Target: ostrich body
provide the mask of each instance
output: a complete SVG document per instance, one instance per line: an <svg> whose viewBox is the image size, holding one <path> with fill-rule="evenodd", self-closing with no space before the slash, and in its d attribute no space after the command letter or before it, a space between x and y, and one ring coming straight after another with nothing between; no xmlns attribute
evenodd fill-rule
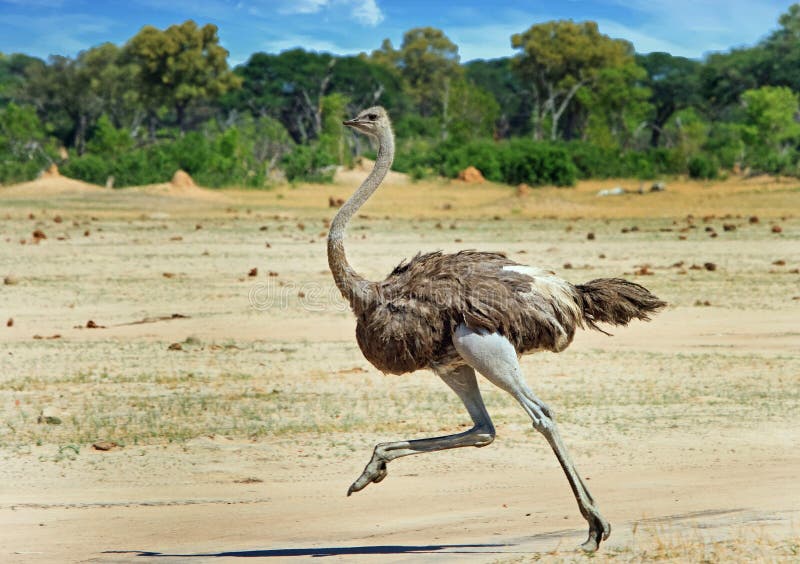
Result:
<svg viewBox="0 0 800 564"><path fill-rule="evenodd" d="M350 268L343 246L343 234L350 219L378 187L391 167L394 153L394 140L390 121L383 107L372 107L343 124L377 139L380 148L372 172L332 220L328 241L328 262L337 286L357 317L356 339L366 359L384 373L401 374L421 369L431 369L459 396L475 425L466 432L440 437L377 444L364 471L348 490L349 495L387 477L387 463L401 456L467 446L481 447L492 443L496 432L483 402L475 375L476 371L516 399L551 446L566 475L581 512L589 525L589 539L580 547L593 552L611 531L568 455L549 407L533 393L523 378L518 356L542 350L561 352L572 342L576 328L585 326L599 331L598 322L624 326L633 318L645 320L665 304L640 285L619 279L600 279L576 286L542 269L517 264L498 253L463 251L453 254L434 253L420 254L396 267L383 282L368 281Z"/></svg>

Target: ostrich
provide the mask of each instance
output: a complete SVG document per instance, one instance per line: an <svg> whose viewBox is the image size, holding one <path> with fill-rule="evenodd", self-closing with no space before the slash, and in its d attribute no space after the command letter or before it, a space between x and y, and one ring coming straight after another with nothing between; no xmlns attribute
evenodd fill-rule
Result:
<svg viewBox="0 0 800 564"><path fill-rule="evenodd" d="M356 339L366 359L383 373L400 374L430 368L458 395L473 422L472 429L452 435L377 444L363 472L348 489L348 496L386 478L388 462L403 456L460 447L489 445L495 437L495 428L484 405L475 376L475 370L517 400L550 445L566 475L583 517L589 524L589 538L580 548L594 552L610 533L610 524L601 516L596 503L575 468L560 435L551 409L529 388L522 375L518 356L542 350L561 352L571 343L577 326L600 330L598 322L625 326L632 318L647 319L666 304L640 285L620 279L599 279L575 286L545 270L515 263L501 254L468 250L449 255L438 252L420 254L396 267L384 281L372 282L357 274L347 261L342 240L348 222L379 186L393 163L394 138L389 117L381 106L366 109L343 124L378 140L379 149L373 170L332 220L327 242L328 260L336 285L357 317Z"/></svg>

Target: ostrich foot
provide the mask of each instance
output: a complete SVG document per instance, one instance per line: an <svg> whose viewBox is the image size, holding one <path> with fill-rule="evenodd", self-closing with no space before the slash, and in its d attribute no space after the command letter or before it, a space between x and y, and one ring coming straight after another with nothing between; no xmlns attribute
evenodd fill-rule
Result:
<svg viewBox="0 0 800 564"><path fill-rule="evenodd" d="M388 473L386 462L379 460L372 459L367 465L360 477L348 488L347 496L349 496L353 493L361 490L371 483L378 483L384 479Z"/></svg>
<svg viewBox="0 0 800 564"><path fill-rule="evenodd" d="M607 540L611 531L611 526L595 509L589 519L590 527L588 540L580 545L580 549L586 552L593 552L597 551L600 545L601 541Z"/></svg>

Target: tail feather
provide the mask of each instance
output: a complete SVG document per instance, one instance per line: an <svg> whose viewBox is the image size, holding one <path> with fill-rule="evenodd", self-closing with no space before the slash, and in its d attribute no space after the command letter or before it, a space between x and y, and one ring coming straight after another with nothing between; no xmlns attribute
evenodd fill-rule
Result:
<svg viewBox="0 0 800 564"><path fill-rule="evenodd" d="M580 285L576 285L579 295L585 323L591 328L606 333L596 324L600 322L615 325L626 325L634 318L649 322L651 313L655 313L662 309L666 304L641 285L618 278L610 279L597 279Z"/></svg>

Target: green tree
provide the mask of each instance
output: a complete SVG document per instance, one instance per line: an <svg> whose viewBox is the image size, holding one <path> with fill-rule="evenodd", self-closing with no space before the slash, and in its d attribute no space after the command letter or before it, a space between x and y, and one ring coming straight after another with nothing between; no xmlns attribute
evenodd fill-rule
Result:
<svg viewBox="0 0 800 564"><path fill-rule="evenodd" d="M192 20L161 30L151 26L145 26L125 45L127 58L138 67L137 86L143 102L150 112L151 137L154 137L157 109L163 105L175 111L175 120L181 131L185 131L187 124L187 110L193 105L218 98L229 90L240 86L240 80L228 67L227 60L228 52L219 43L216 25L207 24L201 28Z"/></svg>
<svg viewBox="0 0 800 564"><path fill-rule="evenodd" d="M679 150L686 161L703 150L707 142L710 133L711 125L696 108L689 107L675 112L663 127L663 136L666 145Z"/></svg>
<svg viewBox="0 0 800 564"><path fill-rule="evenodd" d="M15 53L8 55L0 53L0 108L4 107L10 102L19 99L19 95L24 84L27 71L34 67L44 67L45 63L40 59L20 53Z"/></svg>
<svg viewBox="0 0 800 564"><path fill-rule="evenodd" d="M135 64L127 60L122 49L111 43L104 43L80 53L77 61L87 82L88 89L100 102L103 113L107 115L115 126L135 129L140 125L145 113L139 102L134 79L138 70Z"/></svg>
<svg viewBox="0 0 800 564"><path fill-rule="evenodd" d="M800 91L800 4L793 4L779 19L779 28L768 37L763 43L763 47L768 54L772 64L769 68L769 84L777 86L787 86L796 91Z"/></svg>
<svg viewBox="0 0 800 564"><path fill-rule="evenodd" d="M0 182L28 180L48 164L53 162L56 154L55 145L49 137L34 108L27 106L19 106L12 102L0 111Z"/></svg>
<svg viewBox="0 0 800 564"><path fill-rule="evenodd" d="M319 141L320 147L330 155L334 155L339 165L351 165L351 152L347 149L347 137L348 133L342 125L342 121L349 117L347 109L349 100L343 95L339 93L333 93L322 98L322 105L323 125Z"/></svg>
<svg viewBox="0 0 800 564"><path fill-rule="evenodd" d="M640 133L646 126L652 107L650 103L650 90L643 85L646 75L646 71L631 61L622 65L601 69L598 73L596 82L592 88L588 87L581 88L576 95L576 100L588 116L584 136L587 140L602 146L611 147L634 148Z"/></svg>
<svg viewBox="0 0 800 564"><path fill-rule="evenodd" d="M766 86L758 89L745 91L741 98L744 109L747 138L746 142L751 145L765 147L775 151L783 151L790 144L795 143L800 136L800 125L796 120L800 108L797 94L787 87L778 87Z"/></svg>
<svg viewBox="0 0 800 564"><path fill-rule="evenodd" d="M653 110L649 125L651 131L650 144L653 148L659 146L663 129L665 125L675 112L693 106L699 106L702 102L700 91L700 73L701 63L684 57L678 57L662 52L654 52L646 55L636 55L636 63L645 70L647 74L644 84L650 89L651 95L650 100Z"/></svg>
<svg viewBox="0 0 800 564"><path fill-rule="evenodd" d="M103 110L102 101L89 86L91 79L89 71L82 63L80 56L76 59L60 56L52 56L46 66L33 66L28 69L25 83L20 97L25 103L33 105L44 121L51 126L54 133L64 145L75 147L80 155L84 152L88 131Z"/></svg>
<svg viewBox="0 0 800 564"><path fill-rule="evenodd" d="M633 47L629 42L610 38L600 33L596 23L591 21L577 23L570 20L549 22L534 25L525 32L513 35L511 39L512 47L522 50L514 59L515 69L521 78L528 86L532 102L532 113L534 137L538 139L542 138L544 124L549 123L551 141L559 138L559 121L581 88L593 89L602 69L622 66L633 61Z"/></svg>
<svg viewBox="0 0 800 564"><path fill-rule="evenodd" d="M451 139L463 142L493 136L496 122L500 114L499 104L491 94L464 79L452 82L446 90L443 102L442 128L442 136L443 140Z"/></svg>
<svg viewBox="0 0 800 564"><path fill-rule="evenodd" d="M770 69L774 63L768 50L760 46L750 48L735 49L729 52L713 54L709 56L700 70L701 92L707 106L707 112L710 118L715 121L732 118L731 114L736 111L742 93L749 89L755 89L770 83Z"/></svg>
<svg viewBox="0 0 800 564"><path fill-rule="evenodd" d="M530 97L526 95L524 86L518 75L512 67L512 59L507 57L490 60L477 60L466 63L465 68L467 79L483 90L492 94L499 108L499 114L495 126L496 135L506 139L512 135L520 135L529 131L530 125Z"/></svg>
<svg viewBox="0 0 800 564"><path fill-rule="evenodd" d="M363 57L335 57L329 54L311 52L300 49L294 49L277 54L256 53L244 64L234 70L242 80L242 87L226 96L223 107L229 110L247 111L256 116L269 115L281 121L296 142L305 143L318 138L322 134L323 124L323 101L325 96L335 93L343 94L348 100L348 112L352 114L367 106L380 103L392 109L401 110L405 104L399 76L382 65L370 61Z"/></svg>
<svg viewBox="0 0 800 564"><path fill-rule="evenodd" d="M371 60L397 69L405 84L405 89L414 102L419 115L424 118L436 118L440 120L442 138L447 136L447 119L444 120L445 106L450 96L450 90L455 82L463 79L464 72L459 63L458 47L440 30L432 27L421 27L406 31L399 49L395 50L390 41L384 40L382 47L371 54Z"/></svg>
<svg viewBox="0 0 800 564"><path fill-rule="evenodd" d="M242 82L242 87L228 94L225 98L223 105L227 109L246 110L255 116L269 115L281 121L296 141L303 143L316 136L321 126L321 113L318 118L320 101L330 81L330 71L333 59L330 55L308 52L301 49L293 49L277 55L260 52L253 54L247 62L234 70Z"/></svg>

